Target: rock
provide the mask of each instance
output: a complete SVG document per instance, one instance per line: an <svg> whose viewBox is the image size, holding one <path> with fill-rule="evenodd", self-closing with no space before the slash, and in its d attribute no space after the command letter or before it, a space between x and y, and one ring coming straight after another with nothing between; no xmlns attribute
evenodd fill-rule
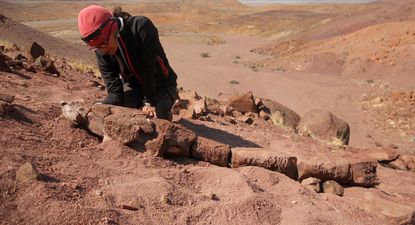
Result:
<svg viewBox="0 0 415 225"><path fill-rule="evenodd" d="M285 106L275 101L274 101L267 99L263 99L264 106L261 111L263 111L269 115L274 125L278 126L284 129L292 131L296 131L297 124L298 124L301 118L300 117L297 113Z"/></svg>
<svg viewBox="0 0 415 225"><path fill-rule="evenodd" d="M32 64L31 66L26 68L26 71L30 72L35 73L37 72L34 66Z"/></svg>
<svg viewBox="0 0 415 225"><path fill-rule="evenodd" d="M210 193L210 199L215 201L219 201L220 199L216 194L212 193Z"/></svg>
<svg viewBox="0 0 415 225"><path fill-rule="evenodd" d="M255 104L258 108L264 105L262 99L260 98L255 98L254 104L255 102Z"/></svg>
<svg viewBox="0 0 415 225"><path fill-rule="evenodd" d="M197 116L201 116L206 114L207 112L207 106L206 101L205 99L201 99L199 100L195 100L189 107L189 109L192 108Z"/></svg>
<svg viewBox="0 0 415 225"><path fill-rule="evenodd" d="M195 100L203 99L197 94L197 92L193 90L183 91L185 90L180 90L178 91L179 99L186 100L188 100L190 103L194 101Z"/></svg>
<svg viewBox="0 0 415 225"><path fill-rule="evenodd" d="M66 103L68 102L63 102L61 103L62 107L62 115L66 118L73 123L77 125L86 125L87 123L87 111L84 107L83 108L79 102L72 102Z"/></svg>
<svg viewBox="0 0 415 225"><path fill-rule="evenodd" d="M28 60L27 57L23 56L25 55L19 54L13 59L16 60L23 61L27 61Z"/></svg>
<svg viewBox="0 0 415 225"><path fill-rule="evenodd" d="M40 56L39 59L41 65L44 71L50 73L50 74L54 74L59 76L60 74L60 73L56 68L54 64L54 61L46 57L42 56Z"/></svg>
<svg viewBox="0 0 415 225"><path fill-rule="evenodd" d="M93 133L101 137L105 136L104 135L104 118L110 115L111 113L111 105L103 104L94 104L87 116L88 117L88 121L87 125L89 130Z"/></svg>
<svg viewBox="0 0 415 225"><path fill-rule="evenodd" d="M407 170L411 171L415 171L415 155L411 155L407 154L405 155L401 155L403 156L399 157L399 160L403 161L407 169Z"/></svg>
<svg viewBox="0 0 415 225"><path fill-rule="evenodd" d="M146 142L145 144L146 150L150 152L153 156L165 156L186 157L190 157L190 151L194 142L196 141L197 137L195 133L182 125L169 122L165 120L158 120L155 122L158 136L152 140Z"/></svg>
<svg viewBox="0 0 415 225"><path fill-rule="evenodd" d="M377 162L376 161L360 160L352 160L350 164L351 171L352 175L352 184L359 186L367 187L371 187L375 186L378 182L376 170L377 166Z"/></svg>
<svg viewBox="0 0 415 225"><path fill-rule="evenodd" d="M0 100L4 101L10 104L12 104L14 101L15 97L7 94L1 93L0 94Z"/></svg>
<svg viewBox="0 0 415 225"><path fill-rule="evenodd" d="M11 68L16 69L20 69L24 68L24 66L23 61L17 60L9 60L8 62L7 60L7 65Z"/></svg>
<svg viewBox="0 0 415 225"><path fill-rule="evenodd" d="M269 120L270 118L270 114L266 112L263 110L262 109L259 113L259 117L265 120Z"/></svg>
<svg viewBox="0 0 415 225"><path fill-rule="evenodd" d="M286 154L274 151L261 149L257 148L232 148L232 155L231 164L232 168L237 168L243 166L256 166L261 167L284 174L293 179L297 180L298 175L297 168L297 158Z"/></svg>
<svg viewBox="0 0 415 225"><path fill-rule="evenodd" d="M197 117L195 112L193 108L189 108L191 109L180 109L179 112L179 116L186 119L196 119L196 117Z"/></svg>
<svg viewBox="0 0 415 225"><path fill-rule="evenodd" d="M188 103L189 105L189 100L183 99L178 99L173 106L172 109L173 114L179 115L180 114L180 110L185 109L187 109Z"/></svg>
<svg viewBox="0 0 415 225"><path fill-rule="evenodd" d="M198 137L196 142L193 145L191 152L191 157L197 160L205 161L216 165L224 167L228 167L229 165L231 154L231 149L229 145L220 143L203 137Z"/></svg>
<svg viewBox="0 0 415 225"><path fill-rule="evenodd" d="M139 150L145 150L151 154L157 156L171 156L188 157L190 154L190 150L193 144L196 140L196 134L182 125L173 123L165 120L154 118L149 119L146 115L139 110L135 109L103 104L95 104L88 115L88 127L90 131L102 137L107 135L112 138Z"/></svg>
<svg viewBox="0 0 415 225"><path fill-rule="evenodd" d="M415 171L415 155L404 154L400 156L398 156L400 157L396 160L388 164L393 167L393 168L401 170Z"/></svg>
<svg viewBox="0 0 415 225"><path fill-rule="evenodd" d="M238 124L237 123L237 122L234 118L230 117L226 117L225 120L226 121L234 125Z"/></svg>
<svg viewBox="0 0 415 225"><path fill-rule="evenodd" d="M38 179L40 175L39 174L35 166L30 162L27 162L21 166L20 167L17 171L16 174L16 180L20 182L25 182Z"/></svg>
<svg viewBox="0 0 415 225"><path fill-rule="evenodd" d="M231 116L233 112L232 108L229 107L225 105L221 105L220 108L225 116Z"/></svg>
<svg viewBox="0 0 415 225"><path fill-rule="evenodd" d="M10 103L9 105L9 103L2 100L0 100L0 117L6 117L8 113L11 109L12 107Z"/></svg>
<svg viewBox="0 0 415 225"><path fill-rule="evenodd" d="M330 180L325 182L324 182L322 186L323 188L323 192L325 193L334 194L339 196L343 196L344 194L344 188L335 181L334 180Z"/></svg>
<svg viewBox="0 0 415 225"><path fill-rule="evenodd" d="M33 60L34 58L34 60L41 56L45 56L45 49L36 42L33 42L31 47L30 50L30 54Z"/></svg>
<svg viewBox="0 0 415 225"><path fill-rule="evenodd" d="M254 123L254 120L250 117L243 115L245 116L241 116L237 118L238 120L242 122L250 125Z"/></svg>
<svg viewBox="0 0 415 225"><path fill-rule="evenodd" d="M12 71L11 69L6 62L6 58L7 59L5 55L3 55L0 51L0 71L11 73Z"/></svg>
<svg viewBox="0 0 415 225"><path fill-rule="evenodd" d="M232 108L237 111L243 113L252 112L257 113L258 109L254 101L252 92L248 92L247 94L240 96L233 97L228 101L227 106Z"/></svg>
<svg viewBox="0 0 415 225"><path fill-rule="evenodd" d="M321 180L317 178L311 177L308 178L303 180L301 183L304 186L308 189L314 191L318 193L322 191L321 190L320 186Z"/></svg>
<svg viewBox="0 0 415 225"><path fill-rule="evenodd" d="M110 115L104 118L104 132L110 137L115 140L117 140L126 145L136 143L144 143L143 135L147 135L151 136L155 130L155 125L151 121L147 119L145 115L133 117L128 116L128 117L123 114L113 114L115 115Z"/></svg>
<svg viewBox="0 0 415 225"><path fill-rule="evenodd" d="M346 184L352 182L352 176L350 168L350 163L346 160L342 158L338 157L339 158L333 158L322 155L317 155L319 156L304 158L299 158L299 161L297 165L298 170L299 180L302 180L310 177L314 177L319 179L323 181L332 180L342 183Z"/></svg>
<svg viewBox="0 0 415 225"><path fill-rule="evenodd" d="M246 115L244 116L247 116L251 118L258 118L259 117L257 113L249 112L244 114Z"/></svg>
<svg viewBox="0 0 415 225"><path fill-rule="evenodd" d="M385 147L381 147L383 148L378 148L371 150L370 149L367 153L368 157L382 163L387 163L393 161L394 161L400 157L399 153L395 150L391 148Z"/></svg>
<svg viewBox="0 0 415 225"><path fill-rule="evenodd" d="M414 224L414 214L415 210L414 206L410 206L398 203L385 199L378 197L373 194L369 192L365 192L363 195L363 201L364 209L371 214L375 216L394 221L393 225L394 224Z"/></svg>
<svg viewBox="0 0 415 225"><path fill-rule="evenodd" d="M127 210L135 211L140 210L138 208L130 205L126 205L124 204L120 206L122 207L120 208Z"/></svg>
<svg viewBox="0 0 415 225"><path fill-rule="evenodd" d="M210 113L218 115L222 115L222 116L226 114L226 113L223 109L223 108L218 100L214 99L206 98L207 110Z"/></svg>
<svg viewBox="0 0 415 225"><path fill-rule="evenodd" d="M407 170L407 168L403 161L399 159L397 160L396 160L392 162L391 161L388 165L392 167L393 169L402 170Z"/></svg>
<svg viewBox="0 0 415 225"><path fill-rule="evenodd" d="M341 144L346 145L349 143L350 132L350 128L346 121L340 119L330 112L325 110L312 110L304 115L301 120L297 127L298 133L302 135L307 135L318 141L326 143L336 144L341 145Z"/></svg>
<svg viewBox="0 0 415 225"><path fill-rule="evenodd" d="M208 115L204 116L200 116L199 119L199 120L203 121L207 121L212 122L213 121L211 117Z"/></svg>

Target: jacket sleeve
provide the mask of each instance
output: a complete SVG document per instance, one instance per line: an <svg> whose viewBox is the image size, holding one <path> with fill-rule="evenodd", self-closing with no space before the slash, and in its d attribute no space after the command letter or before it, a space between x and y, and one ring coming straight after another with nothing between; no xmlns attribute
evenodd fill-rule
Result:
<svg viewBox="0 0 415 225"><path fill-rule="evenodd" d="M123 86L122 82L119 76L119 70L118 65L111 60L111 56L102 54L96 52L96 56L99 70L104 81L108 94L102 102L102 103L106 104L117 105L122 105L124 96Z"/></svg>
<svg viewBox="0 0 415 225"><path fill-rule="evenodd" d="M135 32L138 32L139 43L140 47L139 58L141 66L138 69L142 77L143 81L143 89L144 101L155 105L155 100L153 99L156 92L156 84L157 62L156 58L159 53L160 43L159 38L158 31L150 19L143 17L141 23L136 23Z"/></svg>

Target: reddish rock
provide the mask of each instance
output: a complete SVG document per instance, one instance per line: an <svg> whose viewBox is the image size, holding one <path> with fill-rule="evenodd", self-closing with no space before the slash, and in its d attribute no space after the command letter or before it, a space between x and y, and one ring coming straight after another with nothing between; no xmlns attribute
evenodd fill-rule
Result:
<svg viewBox="0 0 415 225"><path fill-rule="evenodd" d="M346 160L339 157L337 158L330 158L326 156L320 155L322 156L318 156L306 158L299 158L299 161L297 165L298 170L299 180L302 180L310 177L314 177L324 181L330 180L334 180L344 184L350 183L352 179L352 175L350 171L350 163Z"/></svg>
<svg viewBox="0 0 415 225"><path fill-rule="evenodd" d="M182 109L187 109L188 103L189 105L189 100L183 99L178 99L173 106L172 109L173 114L174 114L178 115Z"/></svg>
<svg viewBox="0 0 415 225"><path fill-rule="evenodd" d="M338 144L343 144L347 145L349 142L350 132L350 128L346 121L340 119L330 112L325 110L312 110L304 115L301 120L297 127L298 133L303 135L307 135L319 141L327 143Z"/></svg>
<svg viewBox="0 0 415 225"><path fill-rule="evenodd" d="M63 102L61 103L62 107L62 115L73 123L79 125L86 125L87 121L87 111L80 103L76 102L72 102L66 103L68 102Z"/></svg>
<svg viewBox="0 0 415 225"><path fill-rule="evenodd" d="M13 59L16 60L23 61L27 61L28 60L27 57L23 56L25 55L19 54Z"/></svg>
<svg viewBox="0 0 415 225"><path fill-rule="evenodd" d="M254 100L256 106L259 108L260 107L264 105L263 102L261 98L255 98L255 102Z"/></svg>
<svg viewBox="0 0 415 225"><path fill-rule="evenodd" d="M201 98L195 90L184 90L182 89L178 91L178 92L180 99L193 99L198 100L196 99L201 99Z"/></svg>
<svg viewBox="0 0 415 225"><path fill-rule="evenodd" d="M252 112L257 113L258 111L258 109L256 105L255 104L252 92L248 92L247 94L240 96L233 97L228 101L227 106L228 106L239 112L243 113Z"/></svg>
<svg viewBox="0 0 415 225"><path fill-rule="evenodd" d="M34 66L32 65L28 67L27 66L26 71L30 72L35 73L37 72Z"/></svg>
<svg viewBox="0 0 415 225"><path fill-rule="evenodd" d="M105 117L104 122L104 130L106 134L113 139L117 140L124 144L131 144L140 142L140 138L144 138L142 136L147 134L151 136L155 130L155 125L149 120L148 120L144 114L140 116L137 115L133 117L127 117L123 114L116 114Z"/></svg>
<svg viewBox="0 0 415 225"><path fill-rule="evenodd" d="M51 74L60 75L60 73L56 68L54 64L54 61L46 57L42 56L40 56L39 60L42 67L44 71L49 73Z"/></svg>
<svg viewBox="0 0 415 225"><path fill-rule="evenodd" d="M298 123L301 119L299 115L295 112L287 107L275 101L274 101L267 99L263 99L263 102L264 106L261 111L263 111L267 114L270 115L270 119L272 120L273 124L287 130L295 131Z"/></svg>
<svg viewBox="0 0 415 225"><path fill-rule="evenodd" d="M279 172L284 174L291 178L296 180L298 176L297 169L297 158L283 153L267 150L256 148L233 148L232 151L232 157L231 162L232 168L235 168L243 166L256 166L265 168L270 170Z"/></svg>
<svg viewBox="0 0 415 225"><path fill-rule="evenodd" d="M104 135L104 119L105 117L110 115L111 113L111 105L103 104L94 104L87 116L88 118L88 129L93 133L99 136L103 137Z"/></svg>
<svg viewBox="0 0 415 225"><path fill-rule="evenodd" d="M228 167L229 165L230 158L231 154L231 149L229 145L220 143L206 138L200 137L198 137L192 148L191 155L192 158L203 161L209 162L216 165L224 167Z"/></svg>
<svg viewBox="0 0 415 225"><path fill-rule="evenodd" d="M45 49L36 42L33 42L31 47L30 50L30 54L33 59L36 59L41 56L45 56Z"/></svg>
<svg viewBox="0 0 415 225"><path fill-rule="evenodd" d="M318 193L321 192L320 183L321 185L321 180L317 178L309 177L311 178L304 179L301 183L304 187L312 191L314 191Z"/></svg>
<svg viewBox="0 0 415 225"><path fill-rule="evenodd" d="M344 194L344 188L335 181L331 180L324 182L322 186L323 187L323 191L324 193L333 194L341 196L345 195Z"/></svg>
<svg viewBox="0 0 415 225"><path fill-rule="evenodd" d="M367 187L371 187L375 186L378 182L376 170L377 166L377 162L375 161L356 160L352 160L350 164L351 168L352 178L352 184L359 186Z"/></svg>
<svg viewBox="0 0 415 225"><path fill-rule="evenodd" d="M269 120L270 118L270 114L266 112L263 110L262 109L259 113L259 117L265 120Z"/></svg>
<svg viewBox="0 0 415 225"><path fill-rule="evenodd" d="M182 125L169 122L165 120L152 120L155 122L157 130L157 137L152 140L145 143L146 150L150 152L152 155L159 156L168 156L185 157L189 157L191 148L195 141L197 137L195 133Z"/></svg>
<svg viewBox="0 0 415 225"><path fill-rule="evenodd" d="M401 170L415 171L415 155L404 154L400 156L398 156L400 157L396 160L388 164L393 167L393 168Z"/></svg>
<svg viewBox="0 0 415 225"><path fill-rule="evenodd" d="M157 156L179 156L188 157L192 146L196 139L196 134L182 125L173 123L168 121L155 118L150 119L144 114L140 110L110 105L100 104L95 104L88 115L88 128L94 133L102 137L106 135L110 138L121 142L147 151L151 154Z"/></svg>
<svg viewBox="0 0 415 225"><path fill-rule="evenodd" d="M199 116L204 115L208 112L207 107L206 101L205 99L201 99L199 100L195 100L189 107L189 109L193 109L196 115Z"/></svg>
<svg viewBox="0 0 415 225"><path fill-rule="evenodd" d="M191 109L180 109L179 112L179 116L186 119L195 119L197 117L195 112L193 108L189 108Z"/></svg>
<svg viewBox="0 0 415 225"><path fill-rule="evenodd" d="M241 116L237 118L238 120L242 122L250 125L254 123L254 120L250 117L243 115L245 116Z"/></svg>
<svg viewBox="0 0 415 225"><path fill-rule="evenodd" d="M214 99L206 98L207 110L210 114L211 113L218 115L225 115L226 112L224 111L223 107L218 100Z"/></svg>
<svg viewBox="0 0 415 225"><path fill-rule="evenodd" d="M35 166L30 162L26 162L26 163L19 167L19 168L16 172L16 180L20 182L27 182L29 181L38 179L40 175L37 170Z"/></svg>
<svg viewBox="0 0 415 225"><path fill-rule="evenodd" d="M6 56L4 55L0 52L0 71L7 72L11 73L12 71L8 65L7 66L6 60Z"/></svg>
<svg viewBox="0 0 415 225"><path fill-rule="evenodd" d="M371 214L377 217L380 217L395 222L392 224L414 224L414 214L415 210L414 206L405 205L382 198L376 196L370 192L365 192L363 195L362 201L364 209Z"/></svg>
<svg viewBox="0 0 415 225"><path fill-rule="evenodd" d="M391 148L385 147L381 147L383 148L378 148L369 150L366 152L365 152L368 157L375 160L379 162L386 163L393 161L394 161L400 157L399 153L395 150Z"/></svg>

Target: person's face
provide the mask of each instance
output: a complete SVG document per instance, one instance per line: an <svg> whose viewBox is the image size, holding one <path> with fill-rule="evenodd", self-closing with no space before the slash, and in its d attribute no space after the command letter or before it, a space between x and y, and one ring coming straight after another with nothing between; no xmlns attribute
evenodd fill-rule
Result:
<svg viewBox="0 0 415 225"><path fill-rule="evenodd" d="M104 42L96 47L96 50L101 52L104 53L108 54L113 55L116 53L118 47L115 33L113 32L109 32L108 36Z"/></svg>

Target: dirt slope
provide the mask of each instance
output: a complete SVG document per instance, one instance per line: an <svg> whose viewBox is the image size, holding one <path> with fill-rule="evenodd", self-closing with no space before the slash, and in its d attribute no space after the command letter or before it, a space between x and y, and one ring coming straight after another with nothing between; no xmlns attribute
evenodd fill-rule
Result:
<svg viewBox="0 0 415 225"><path fill-rule="evenodd" d="M65 58L75 60L83 61L86 63L94 63L94 54L85 47L79 44L75 44L68 41L57 38L34 29L0 15L0 40L5 40L16 44L22 48L26 51L29 51L31 46L33 42L37 42L44 47L48 54L57 58Z"/></svg>

